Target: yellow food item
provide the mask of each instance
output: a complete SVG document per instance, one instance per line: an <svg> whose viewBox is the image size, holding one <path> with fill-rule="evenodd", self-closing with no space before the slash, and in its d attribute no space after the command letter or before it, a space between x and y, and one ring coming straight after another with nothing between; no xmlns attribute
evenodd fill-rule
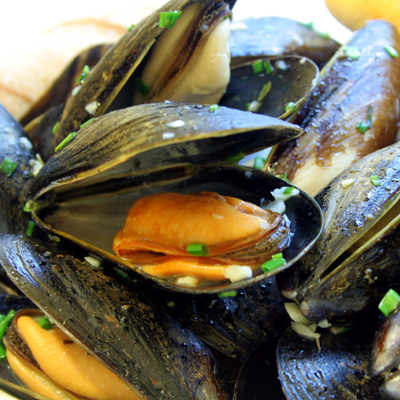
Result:
<svg viewBox="0 0 400 400"><path fill-rule="evenodd" d="M137 400L139 399L127 386L122 380L97 360L86 352L86 350L74 342L63 332L57 328L46 330L42 328L30 316L20 316L17 322L18 328L27 343L42 371L57 384L73 393L93 399L106 400L114 400L118 399L131 400ZM29 386L27 381L20 377ZM37 387L30 387L34 390Z"/></svg>
<svg viewBox="0 0 400 400"><path fill-rule="evenodd" d="M352 30L356 30L364 26L365 21L375 19L384 19L392 22L400 31L400 2L397 0L382 0L378 1L374 0L349 0L345 1L341 0L325 0L326 5L333 16L341 23Z"/></svg>

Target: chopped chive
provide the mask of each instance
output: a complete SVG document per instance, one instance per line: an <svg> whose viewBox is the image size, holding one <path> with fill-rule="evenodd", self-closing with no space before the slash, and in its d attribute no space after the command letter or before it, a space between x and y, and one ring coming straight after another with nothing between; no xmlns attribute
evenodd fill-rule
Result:
<svg viewBox="0 0 400 400"><path fill-rule="evenodd" d="M162 12L160 13L159 22L159 26L164 28L168 28L171 29L176 23L179 18L180 18L182 11L180 11L174 10L176 11Z"/></svg>
<svg viewBox="0 0 400 400"><path fill-rule="evenodd" d="M282 259L283 257L283 253L281 252L279 253L275 253L277 254L272 255L272 259Z"/></svg>
<svg viewBox="0 0 400 400"><path fill-rule="evenodd" d="M398 305L400 302L400 296L397 292L392 289L390 289L386 294L381 301L378 306L379 310L387 317Z"/></svg>
<svg viewBox="0 0 400 400"><path fill-rule="evenodd" d="M263 264L261 266L262 271L265 273L271 272L272 271L280 267L281 266L286 264L286 260L281 256L280 257L275 255L271 257L272 258Z"/></svg>
<svg viewBox="0 0 400 400"><path fill-rule="evenodd" d="M279 174L275 176L277 177L287 182L287 183L291 183L288 179L288 177L286 173L282 174Z"/></svg>
<svg viewBox="0 0 400 400"><path fill-rule="evenodd" d="M190 244L186 247L186 251L190 254L194 256L206 256L209 254L208 250L207 245L200 243L192 243L194 244Z"/></svg>
<svg viewBox="0 0 400 400"><path fill-rule="evenodd" d="M10 322L14 317L15 315L15 311L11 310L5 317L1 319L0 324L0 344L3 346L0 346L0 359L2 359L6 357L6 353L5 348L2 342L3 337Z"/></svg>
<svg viewBox="0 0 400 400"><path fill-rule="evenodd" d="M78 132L72 132L55 148L55 152L57 152L61 150L71 142L75 137L77 133Z"/></svg>
<svg viewBox="0 0 400 400"><path fill-rule="evenodd" d="M223 20L225 20L229 19L229 16L228 15L224 17Z"/></svg>
<svg viewBox="0 0 400 400"><path fill-rule="evenodd" d="M362 133L364 134L369 128L370 130L370 125L367 123L362 122L364 121L359 121L357 125L356 126L357 130Z"/></svg>
<svg viewBox="0 0 400 400"><path fill-rule="evenodd" d="M393 47L389 45L385 45L384 48L385 51L393 58L397 58L398 56L398 51Z"/></svg>
<svg viewBox="0 0 400 400"><path fill-rule="evenodd" d="M215 104L209 106L209 110L212 112L217 111L219 109L219 105Z"/></svg>
<svg viewBox="0 0 400 400"><path fill-rule="evenodd" d="M290 112L288 113L293 113L296 109L296 104L294 102L290 102L286 105L285 109L285 113Z"/></svg>
<svg viewBox="0 0 400 400"><path fill-rule="evenodd" d="M372 176L370 178L371 183L375 186L381 186L381 182L378 176L376 175Z"/></svg>
<svg viewBox="0 0 400 400"><path fill-rule="evenodd" d="M372 128L372 111L373 109L371 105L368 106L367 118L367 122L365 124L363 121L359 121L356 127L360 132L364 134L368 129Z"/></svg>
<svg viewBox="0 0 400 400"><path fill-rule="evenodd" d="M136 25L133 23L128 27L127 28L126 27L127 31L129 31Z"/></svg>
<svg viewBox="0 0 400 400"><path fill-rule="evenodd" d="M257 98L258 103L259 102L262 102L269 92L272 86L271 82L269 81L268 83L264 84L264 85L259 94Z"/></svg>
<svg viewBox="0 0 400 400"><path fill-rule="evenodd" d="M54 323L53 325L48 318L44 317L37 320L37 322L42 329L49 330L53 328L54 327Z"/></svg>
<svg viewBox="0 0 400 400"><path fill-rule="evenodd" d="M25 236L31 237L33 233L35 227L35 223L33 221L29 221L28 224L25 234L27 235Z"/></svg>
<svg viewBox="0 0 400 400"><path fill-rule="evenodd" d="M359 59L360 57L360 53L358 49L354 46L345 46L345 53L349 60L354 61Z"/></svg>
<svg viewBox="0 0 400 400"><path fill-rule="evenodd" d="M330 39L331 37L332 36L328 33L330 32L323 32L316 29L314 29L314 32L318 34L321 37L325 39Z"/></svg>
<svg viewBox="0 0 400 400"><path fill-rule="evenodd" d="M30 205L27 203L26 203L23 209L24 212L30 212L32 211Z"/></svg>
<svg viewBox="0 0 400 400"><path fill-rule="evenodd" d="M1 162L0 167L0 171L2 172L9 177L11 177L17 167L17 163L16 163L8 157L7 157Z"/></svg>
<svg viewBox="0 0 400 400"><path fill-rule="evenodd" d="M219 293L218 296L219 297L221 298L226 297L235 297L237 295L237 291L235 290L230 290L232 291L227 291Z"/></svg>
<svg viewBox="0 0 400 400"><path fill-rule="evenodd" d="M253 62L252 63L253 72L254 74L258 74L262 72L263 70L263 64L261 59L260 59Z"/></svg>
<svg viewBox="0 0 400 400"><path fill-rule="evenodd" d="M83 81L90 72L90 69L88 65L85 65L83 68L81 75L77 78L77 82L80 83Z"/></svg>
<svg viewBox="0 0 400 400"><path fill-rule="evenodd" d="M242 152L241 152L237 154L232 156L225 160L229 164L233 164L237 163L245 157L245 154Z"/></svg>
<svg viewBox="0 0 400 400"><path fill-rule="evenodd" d="M274 70L274 69L270 61L267 59L262 62L264 69L265 70L267 74L271 74Z"/></svg>
<svg viewBox="0 0 400 400"><path fill-rule="evenodd" d="M126 279L128 276L125 272L119 269L114 267L113 269L121 278Z"/></svg>
<svg viewBox="0 0 400 400"><path fill-rule="evenodd" d="M298 21L297 20L298 24L299 24L311 30L315 29L314 28L314 22L305 23Z"/></svg>
<svg viewBox="0 0 400 400"><path fill-rule="evenodd" d="M257 156L254 160L254 165L252 166L256 169L260 169L261 171L263 167L266 160L265 158Z"/></svg>
<svg viewBox="0 0 400 400"><path fill-rule="evenodd" d="M79 128L81 129L82 128L90 123L95 119L93 118L90 119L82 124L81 124Z"/></svg>
<svg viewBox="0 0 400 400"><path fill-rule="evenodd" d="M61 121L57 121L52 128L52 131L53 135L56 135L60 122Z"/></svg>
<svg viewBox="0 0 400 400"><path fill-rule="evenodd" d="M147 96L150 92L151 89L139 78L137 78L134 80L134 84L139 91L143 96Z"/></svg>
<svg viewBox="0 0 400 400"><path fill-rule="evenodd" d="M292 192L294 189L294 187L288 187L284 190L283 194L288 194L292 193Z"/></svg>

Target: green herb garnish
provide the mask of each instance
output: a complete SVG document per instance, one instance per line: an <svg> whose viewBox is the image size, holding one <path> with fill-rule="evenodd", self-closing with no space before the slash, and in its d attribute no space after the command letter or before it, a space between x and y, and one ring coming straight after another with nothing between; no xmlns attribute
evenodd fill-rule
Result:
<svg viewBox="0 0 400 400"><path fill-rule="evenodd" d="M294 187L288 187L284 190L283 194L291 194L294 189Z"/></svg>
<svg viewBox="0 0 400 400"><path fill-rule="evenodd" d="M25 234L27 235L25 236L31 237L33 233L35 227L35 223L33 221L29 221L28 224Z"/></svg>
<svg viewBox="0 0 400 400"><path fill-rule="evenodd" d="M219 106L218 104L214 104L209 106L209 110L212 112L219 110Z"/></svg>
<svg viewBox="0 0 400 400"><path fill-rule="evenodd" d="M372 128L372 111L373 109L371 105L369 105L368 108L367 118L367 122L365 124L363 121L359 121L356 127L360 132L364 134L368 129Z"/></svg>
<svg viewBox="0 0 400 400"><path fill-rule="evenodd" d="M147 96L150 92L151 89L139 78L137 78L134 80L134 84L139 91L143 96Z"/></svg>
<svg viewBox="0 0 400 400"><path fill-rule="evenodd" d="M52 128L52 131L53 135L56 135L60 122L61 121L57 121Z"/></svg>
<svg viewBox="0 0 400 400"><path fill-rule="evenodd" d="M252 62L253 73L256 74L258 74L262 72L263 70L263 63L261 59L257 60L254 60L256 61Z"/></svg>
<svg viewBox="0 0 400 400"><path fill-rule="evenodd" d="M354 61L359 59L360 57L360 53L358 49L354 46L345 46L345 50L344 48L345 53L349 60Z"/></svg>
<svg viewBox="0 0 400 400"><path fill-rule="evenodd" d="M393 58L397 58L398 56L398 51L393 47L389 45L385 45L384 48L385 51Z"/></svg>
<svg viewBox="0 0 400 400"><path fill-rule="evenodd" d="M376 175L372 176L370 178L371 183L375 186L381 186L381 182L378 176Z"/></svg>
<svg viewBox="0 0 400 400"><path fill-rule="evenodd" d="M72 132L55 148L55 152L59 152L61 150L71 142L75 137L77 133L78 132Z"/></svg>
<svg viewBox="0 0 400 400"><path fill-rule="evenodd" d="M95 119L93 118L90 119L82 124L81 124L79 128L81 129L82 128L90 123Z"/></svg>
<svg viewBox="0 0 400 400"><path fill-rule="evenodd" d="M287 183L291 183L288 179L288 177L286 173L282 174L279 174L275 176L277 177L287 182Z"/></svg>
<svg viewBox="0 0 400 400"><path fill-rule="evenodd" d="M80 83L83 81L90 72L90 69L88 65L85 65L83 68L81 75L77 78L77 82Z"/></svg>
<svg viewBox="0 0 400 400"><path fill-rule="evenodd" d="M125 272L119 269L114 267L113 269L121 278L126 279L128 276Z"/></svg>
<svg viewBox="0 0 400 400"><path fill-rule="evenodd" d="M266 160L265 158L258 156L256 156L254 160L254 163L253 168L262 170L263 167Z"/></svg>
<svg viewBox="0 0 400 400"><path fill-rule="evenodd" d="M136 25L132 23L128 28L127 26L127 31L129 31Z"/></svg>
<svg viewBox="0 0 400 400"><path fill-rule="evenodd" d="M306 23L298 21L297 20L298 24L299 24L311 30L315 29L314 28L314 22L310 22Z"/></svg>
<svg viewBox="0 0 400 400"><path fill-rule="evenodd" d="M245 157L245 154L242 152L241 152L237 154L232 156L225 160L229 164L233 164L237 163Z"/></svg>
<svg viewBox="0 0 400 400"><path fill-rule="evenodd" d="M271 74L274 70L274 69L270 61L268 60L264 60L262 63L265 70L267 74Z"/></svg>
<svg viewBox="0 0 400 400"><path fill-rule="evenodd" d="M386 317L396 308L400 301L400 296L397 292L392 289L390 289L386 294L381 301L378 306L379 309Z"/></svg>
<svg viewBox="0 0 400 400"><path fill-rule="evenodd" d="M263 85L263 87L260 92L257 98L258 103L259 102L262 102L269 92L272 86L271 82L269 80L269 82Z"/></svg>
<svg viewBox="0 0 400 400"><path fill-rule="evenodd" d="M1 162L0 167L0 171L2 172L9 177L11 177L17 167L17 163L16 163L8 157L7 157Z"/></svg>
<svg viewBox="0 0 400 400"><path fill-rule="evenodd" d="M37 322L42 329L49 330L53 328L54 327L54 323L53 325L48 318L44 317L37 320Z"/></svg>
<svg viewBox="0 0 400 400"><path fill-rule="evenodd" d="M208 250L207 245L200 243L192 243L194 244L189 244L186 249L186 251L190 254L194 256L206 256L209 254Z"/></svg>
<svg viewBox="0 0 400 400"><path fill-rule="evenodd" d="M1 315L0 320L0 359L4 359L6 356L6 350L4 345L2 341L4 335L9 324L15 315L15 311L11 310L7 315L8 316Z"/></svg>
<svg viewBox="0 0 400 400"><path fill-rule="evenodd" d="M281 266L286 264L286 260L283 258L282 253L278 253L274 255L273 254L272 258L260 266L262 270L265 274L266 273L270 272Z"/></svg>
<svg viewBox="0 0 400 400"><path fill-rule="evenodd" d="M179 18L180 18L182 11L170 11L168 12L162 12L160 13L159 24L160 27L167 28L171 29L176 23Z"/></svg>
<svg viewBox="0 0 400 400"><path fill-rule="evenodd" d="M285 113L293 113L296 109L296 104L294 102L290 102L286 105L285 109Z"/></svg>
<svg viewBox="0 0 400 400"><path fill-rule="evenodd" d="M230 290L232 291L227 291L219 293L218 296L219 297L221 298L226 297L235 297L237 295L237 291L235 290Z"/></svg>

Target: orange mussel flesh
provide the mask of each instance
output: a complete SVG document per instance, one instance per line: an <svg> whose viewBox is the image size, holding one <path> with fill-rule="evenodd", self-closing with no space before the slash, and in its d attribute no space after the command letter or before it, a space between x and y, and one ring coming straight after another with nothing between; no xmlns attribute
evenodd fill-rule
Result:
<svg viewBox="0 0 400 400"><path fill-rule="evenodd" d="M257 269L275 253L279 252L289 244L289 229L285 219L279 214L239 199L210 192L196 194L163 193L147 196L135 202L128 214L124 228L119 231L114 240L113 249L119 257L126 259L153 275L164 276L186 275L211 280L225 280L225 269L231 265L245 265ZM187 246L194 243L206 244L208 251L208 256L191 256L187 251Z"/></svg>

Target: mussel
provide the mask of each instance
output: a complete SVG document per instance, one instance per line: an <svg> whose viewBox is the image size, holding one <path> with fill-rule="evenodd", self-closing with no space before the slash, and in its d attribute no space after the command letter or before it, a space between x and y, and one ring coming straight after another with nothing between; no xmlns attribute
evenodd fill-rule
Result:
<svg viewBox="0 0 400 400"><path fill-rule="evenodd" d="M321 72L319 82L306 104L294 119L306 132L301 137L276 147L269 157L267 170L276 174L287 174L288 179L295 185L314 196L336 176L357 160L378 149L393 144L396 140L399 120L398 101L400 90L400 59L391 57L385 50L386 45L400 48L400 39L395 27L386 21L371 21L363 28L356 32L346 45L340 48Z"/></svg>
<svg viewBox="0 0 400 400"><path fill-rule="evenodd" d="M179 325L165 310L161 312L146 293L146 286L129 273L123 274L113 263L96 256L97 263L93 263L93 255L86 250L74 246L63 239L49 243L12 235L1 235L0 262L16 285L48 315L51 320L73 340L81 345L93 356L117 373L140 398L153 399L191 398L196 399L229 399L227 384L221 376L213 358L206 348L193 333Z"/></svg>
<svg viewBox="0 0 400 400"><path fill-rule="evenodd" d="M400 194L399 177L399 164L400 144L397 143L361 159L332 181L330 185L316 197L323 210L325 220L323 233L310 253L303 258L289 274L277 278L285 296L299 301L302 311L308 318L319 321L327 318L330 322L338 324L354 322L354 317L363 315L367 312L377 312L379 302L390 287L399 291L398 284L399 280L397 264L399 229L398 199Z"/></svg>
<svg viewBox="0 0 400 400"><path fill-rule="evenodd" d="M263 172L234 166L213 164L211 160L226 160L240 152L247 153L298 135L301 131L293 125L264 116L232 110L222 107L213 112L207 105L177 104L167 102L136 106L109 113L95 120L83 128L72 142L49 160L38 175L31 189L28 204L38 222L96 252L107 255L112 261L132 267L145 276L151 276L127 261L112 255L112 239L123 226L129 209L136 200L148 195L161 192L173 192L192 193L207 191L240 198L257 205L273 199L271 191L289 184ZM287 201L287 214L291 224L291 245L283 252L287 262L281 269L285 268L307 251L319 233L321 224L320 214L312 199L300 193ZM237 287L249 285L268 276L257 270L253 278L236 283L211 282L207 281L192 288L177 285L175 281L152 277L162 285L184 290L212 291L217 292L228 286Z"/></svg>
<svg viewBox="0 0 400 400"><path fill-rule="evenodd" d="M217 0L209 1L204 0L192 3L188 0L171 0L130 29L105 55L82 83L79 92L68 101L57 131L55 141L57 145L68 135L78 129L80 125L94 116L99 116L109 109L116 100L119 108L132 104L133 92L136 88L145 95L147 101L158 101L171 100L187 102L197 102L204 98L211 104L219 100L229 80L229 50L227 44L229 33L229 22L232 7L237 0L221 1ZM161 13L176 13L175 17L171 17L176 25L160 24ZM129 101L122 106L117 96L124 97L123 88L127 88ZM195 96L192 100L187 98L186 94L175 96L180 91L188 92ZM214 101L209 95L217 88Z"/></svg>

